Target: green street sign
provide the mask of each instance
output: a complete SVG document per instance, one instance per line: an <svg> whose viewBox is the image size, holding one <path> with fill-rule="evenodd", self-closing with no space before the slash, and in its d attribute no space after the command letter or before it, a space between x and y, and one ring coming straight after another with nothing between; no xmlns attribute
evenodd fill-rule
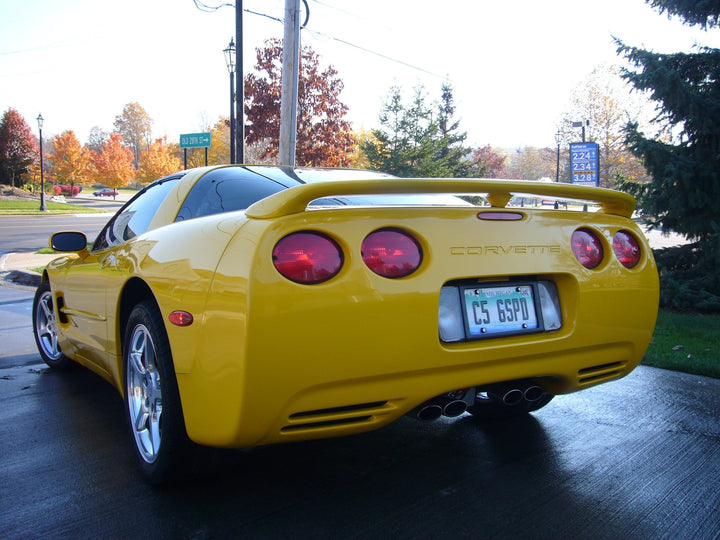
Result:
<svg viewBox="0 0 720 540"><path fill-rule="evenodd" d="M182 134L180 136L180 148L194 148L211 147L211 132L204 132L200 133Z"/></svg>

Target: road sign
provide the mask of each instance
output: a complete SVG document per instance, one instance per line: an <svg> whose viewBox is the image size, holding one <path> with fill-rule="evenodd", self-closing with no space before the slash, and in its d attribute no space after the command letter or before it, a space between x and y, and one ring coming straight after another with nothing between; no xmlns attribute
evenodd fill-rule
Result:
<svg viewBox="0 0 720 540"><path fill-rule="evenodd" d="M180 148L194 148L211 147L211 132L204 132L200 133L182 134L180 136Z"/></svg>
<svg viewBox="0 0 720 540"><path fill-rule="evenodd" d="M599 153L597 143L589 142L581 143L570 143L570 156L572 176L572 184L598 187Z"/></svg>

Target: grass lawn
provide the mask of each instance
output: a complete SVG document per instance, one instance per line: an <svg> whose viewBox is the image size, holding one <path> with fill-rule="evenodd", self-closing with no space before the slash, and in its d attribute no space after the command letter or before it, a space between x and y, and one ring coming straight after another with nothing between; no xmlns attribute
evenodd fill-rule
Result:
<svg viewBox="0 0 720 540"><path fill-rule="evenodd" d="M33 200L0 200L0 215L33 215L56 214L100 213L105 211L98 209L64 203L59 203L46 201L46 206L49 212L40 212L39 208L40 202Z"/></svg>
<svg viewBox="0 0 720 540"><path fill-rule="evenodd" d="M720 345L718 341L720 337L720 314L710 314L681 313L660 309L658 316L658 320L651 344L642 363L646 365L712 377L720 379Z"/></svg>

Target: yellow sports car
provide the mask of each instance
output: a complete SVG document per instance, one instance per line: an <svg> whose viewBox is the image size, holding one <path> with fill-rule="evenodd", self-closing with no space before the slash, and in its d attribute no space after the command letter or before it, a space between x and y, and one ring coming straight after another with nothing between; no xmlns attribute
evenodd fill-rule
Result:
<svg viewBox="0 0 720 540"><path fill-rule="evenodd" d="M183 470L183 455L196 444L219 447L246 447L350 434L379 428L408 413L425 420L468 413L483 418L525 414L545 406L554 395L577 391L627 375L640 361L651 338L657 314L659 285L656 266L645 238L631 218L635 203L631 196L615 191L562 184L496 180L398 179L370 172L253 166L204 167L163 178L145 187L109 221L90 248L82 232L61 232L52 236L50 246L65 254L47 266L33 304L33 327L40 354L50 367L64 368L73 360L95 371L115 385L124 397L129 429L142 472L149 482L161 482Z"/></svg>

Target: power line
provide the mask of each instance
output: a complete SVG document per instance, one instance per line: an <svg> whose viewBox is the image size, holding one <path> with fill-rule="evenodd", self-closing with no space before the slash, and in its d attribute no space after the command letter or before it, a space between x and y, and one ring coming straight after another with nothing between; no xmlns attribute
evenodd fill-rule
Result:
<svg viewBox="0 0 720 540"><path fill-rule="evenodd" d="M397 59L352 43L323 33L305 28L306 31L357 49L382 58L405 66L410 68L439 78L444 79L445 77L430 71Z"/></svg>
<svg viewBox="0 0 720 540"><path fill-rule="evenodd" d="M361 21L370 22L376 27L381 26L388 29L392 31L392 29L385 25L379 24L379 21L377 17L373 18L362 16L352 12L345 10L333 5L327 3L320 0L309 0L312 2L319 5L343 14L351 18L356 19Z"/></svg>
<svg viewBox="0 0 720 540"><path fill-rule="evenodd" d="M441 79L446 77L406 62L336 37L305 27L303 29L313 34L342 44L404 66L409 68ZM201 0L193 0L196 7L200 10L206 12L213 12L223 7L234 7L234 4L228 3L224 3L214 6L206 4ZM266 18L284 24L282 19L263 13L256 12L248 9L243 8L244 12L257 16ZM325 7L334 7L317 0L312 1Z"/></svg>
<svg viewBox="0 0 720 540"><path fill-rule="evenodd" d="M223 7L234 7L234 4L229 3L225 3L215 6L211 6L205 3L200 0L193 0L194 3L197 9L201 11L210 13L218 10Z"/></svg>
<svg viewBox="0 0 720 540"><path fill-rule="evenodd" d="M275 21L281 23L285 23L282 19L268 15L263 13L259 13L248 9L243 9L244 12L258 16L267 18Z"/></svg>

